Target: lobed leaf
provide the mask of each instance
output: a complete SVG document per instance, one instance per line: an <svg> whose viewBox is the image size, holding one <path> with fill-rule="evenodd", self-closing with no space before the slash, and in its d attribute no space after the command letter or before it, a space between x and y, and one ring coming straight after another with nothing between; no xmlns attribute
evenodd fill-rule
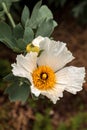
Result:
<svg viewBox="0 0 87 130"><path fill-rule="evenodd" d="M49 37L53 31L54 29L54 27L53 20L51 19L47 20L48 21L44 20L38 28L35 36L36 37L40 35L44 37Z"/></svg>
<svg viewBox="0 0 87 130"><path fill-rule="evenodd" d="M18 23L14 29L13 27L13 34L14 38L19 39L19 38L23 38L24 30L20 22L19 25Z"/></svg>
<svg viewBox="0 0 87 130"><path fill-rule="evenodd" d="M19 48L19 52L24 52L27 44L22 38L21 38L17 40L16 43L17 47Z"/></svg>
<svg viewBox="0 0 87 130"><path fill-rule="evenodd" d="M20 77L15 76L11 73L4 77L4 80L10 82L18 82L20 78Z"/></svg>
<svg viewBox="0 0 87 130"><path fill-rule="evenodd" d="M12 31L9 25L3 22L0 22L0 41L2 42L10 48L13 49L14 47L14 45L12 41L11 42L12 36Z"/></svg>
<svg viewBox="0 0 87 130"><path fill-rule="evenodd" d="M41 6L41 8L39 10L38 19L47 19L45 18L50 19L48 18L52 19L53 19L53 15L50 9L45 5ZM41 18L42 17L44 18Z"/></svg>
<svg viewBox="0 0 87 130"><path fill-rule="evenodd" d="M15 52L23 52L27 44L26 43L23 39L23 35L24 31L21 25L22 24L19 24L14 28L13 33L9 25L3 22L0 22L0 41L2 42L10 48Z"/></svg>
<svg viewBox="0 0 87 130"><path fill-rule="evenodd" d="M38 12L38 14L36 18L36 21L33 22L37 22L36 23L38 27L45 19L49 20L47 19L53 19L53 17L52 13L48 7L44 5L42 6L41 6Z"/></svg>
<svg viewBox="0 0 87 130"><path fill-rule="evenodd" d="M35 30L36 35L34 36L36 37L40 35L44 36L48 36L49 37L53 31L54 29L57 25L56 21L54 21L53 19L53 15L49 8L45 5L41 6L41 1L37 3L34 8L32 13L31 18L26 21L26 25L24 26L32 28L34 30ZM53 22L51 21L53 20Z"/></svg>
<svg viewBox="0 0 87 130"><path fill-rule="evenodd" d="M2 39L6 37L9 39L12 38L12 33L11 29L9 25L3 22L0 22L0 39Z"/></svg>
<svg viewBox="0 0 87 130"><path fill-rule="evenodd" d="M11 86L6 88L5 93L6 95L6 92L9 96L10 101L21 101L23 103L26 101L29 95L29 85L26 83L21 82L19 83L20 82L15 82L15 83L11 85Z"/></svg>
<svg viewBox="0 0 87 130"><path fill-rule="evenodd" d="M27 20L28 18L29 20L30 12L27 6L25 6L22 13L21 19L22 25L23 23L24 27Z"/></svg>
<svg viewBox="0 0 87 130"><path fill-rule="evenodd" d="M27 26L29 26L34 29L37 27L37 18L40 7L42 3L42 1L39 1L35 6L32 12L31 17L27 24Z"/></svg>
<svg viewBox="0 0 87 130"><path fill-rule="evenodd" d="M28 26L27 28L26 26L24 33L24 37L23 35L24 40L27 44L32 41L34 37L34 33L32 29Z"/></svg>

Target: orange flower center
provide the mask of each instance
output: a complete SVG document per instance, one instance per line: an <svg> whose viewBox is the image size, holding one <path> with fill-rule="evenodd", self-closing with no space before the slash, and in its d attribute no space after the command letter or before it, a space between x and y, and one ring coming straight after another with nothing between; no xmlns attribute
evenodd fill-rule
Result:
<svg viewBox="0 0 87 130"><path fill-rule="evenodd" d="M55 84L55 80L56 82L55 78L55 74L52 69L48 66L40 66L34 70L32 74L33 82L36 88L40 90L48 90L53 88Z"/></svg>

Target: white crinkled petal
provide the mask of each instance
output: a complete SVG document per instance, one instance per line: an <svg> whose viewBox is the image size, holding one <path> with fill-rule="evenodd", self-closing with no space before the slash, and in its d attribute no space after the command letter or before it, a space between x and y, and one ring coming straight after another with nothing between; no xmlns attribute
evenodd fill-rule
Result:
<svg viewBox="0 0 87 130"><path fill-rule="evenodd" d="M31 52L31 53L26 54L26 56L24 56L21 54L22 55L17 55L16 61L18 62L11 65L13 67L12 71L15 76L25 77L29 79L30 78L31 80L31 74L32 72L36 67L37 53L35 53Z"/></svg>
<svg viewBox="0 0 87 130"><path fill-rule="evenodd" d="M56 73L56 78L58 79L56 79L58 84L66 85L65 86L65 90L73 94L77 94L75 93L81 90L82 90L82 86L84 82L85 72L85 68L83 67L79 67L69 66L71 67L66 67L62 69Z"/></svg>
<svg viewBox="0 0 87 130"><path fill-rule="evenodd" d="M34 46L38 46L39 48L39 44L44 38L41 36L39 36L33 40L32 43Z"/></svg>
<svg viewBox="0 0 87 130"><path fill-rule="evenodd" d="M37 98L40 94L42 92L35 87L34 86L33 82L31 86L30 85L31 89L31 91Z"/></svg>
<svg viewBox="0 0 87 130"><path fill-rule="evenodd" d="M44 37L44 40L40 42L40 49L43 50L44 50L41 54L39 58L38 59L38 63L39 67L41 65L47 65L51 67L54 71L56 71L60 69L66 65L68 63L74 59L74 56L73 58L72 54L67 48L65 43L58 41L58 42L51 40L50 39L46 37L45 39Z"/></svg>
<svg viewBox="0 0 87 130"><path fill-rule="evenodd" d="M48 90L44 91L41 91L41 94L47 97L48 97L55 105L58 99L59 101L62 96L63 98L63 92L65 88L65 86L57 84L55 84L54 88L50 90L46 91Z"/></svg>
<svg viewBox="0 0 87 130"><path fill-rule="evenodd" d="M40 94L47 97L55 104L57 101L58 100L62 97L63 97L63 92L65 88L65 86L64 85L54 84L56 85L52 88L54 89L46 90L40 90L35 87L33 83L33 81L31 87L30 85L31 89L31 91L37 98Z"/></svg>
<svg viewBox="0 0 87 130"><path fill-rule="evenodd" d="M14 64L10 65L14 68L12 69L13 75L21 77L28 77L29 79L30 75L24 68L19 65L18 66L15 62Z"/></svg>

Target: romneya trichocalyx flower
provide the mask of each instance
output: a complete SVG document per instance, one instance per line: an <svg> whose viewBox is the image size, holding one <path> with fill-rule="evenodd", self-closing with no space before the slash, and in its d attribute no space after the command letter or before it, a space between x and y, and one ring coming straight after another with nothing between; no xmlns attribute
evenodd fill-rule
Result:
<svg viewBox="0 0 87 130"><path fill-rule="evenodd" d="M39 57L37 52L31 52L26 54L25 56L21 54L22 55L17 55L16 61L18 62L13 64L12 65L13 68L12 71L15 76L25 77L31 82L31 86L30 87L33 94L38 97L40 94L45 96L49 98L54 104L61 98L59 97L63 97L63 94L64 90L65 90L73 94L75 94L79 91L82 90L82 85L84 82L85 72L85 68L83 67L73 67L75 66L64 67L65 65L74 59L71 52L68 50L65 43L59 41L57 42L46 37L44 38L40 36L33 40L32 44L38 46L40 50L43 50Z"/></svg>

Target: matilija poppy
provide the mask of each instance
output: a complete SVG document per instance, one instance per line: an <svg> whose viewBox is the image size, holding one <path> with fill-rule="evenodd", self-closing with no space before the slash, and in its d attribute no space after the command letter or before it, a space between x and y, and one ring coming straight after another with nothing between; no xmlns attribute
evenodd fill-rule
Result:
<svg viewBox="0 0 87 130"><path fill-rule="evenodd" d="M74 59L71 52L68 50L65 43L59 41L57 42L46 37L43 37L45 38L39 36L35 39L34 39L32 43L40 48L39 49L39 50L43 50L39 57L37 52L31 52L26 54L25 56L21 54L22 55L17 55L16 61L18 62L13 64L12 65L13 68L12 71L15 76L25 77L26 78L31 82L31 86L30 87L33 94L38 97L40 94L45 96L49 98L54 104L61 98L59 97L63 97L63 94L64 90L65 90L73 94L75 94L79 91L82 90L82 86L84 82L85 72L85 68L83 67L73 67L75 66L64 67L65 65Z"/></svg>

